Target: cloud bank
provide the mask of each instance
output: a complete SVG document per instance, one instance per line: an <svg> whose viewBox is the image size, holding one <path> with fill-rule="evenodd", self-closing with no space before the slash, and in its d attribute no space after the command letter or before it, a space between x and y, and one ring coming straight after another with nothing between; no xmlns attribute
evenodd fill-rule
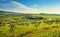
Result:
<svg viewBox="0 0 60 37"><path fill-rule="evenodd" d="M39 14L40 12L40 11L36 9L30 8L22 4L15 1L12 1L12 2L4 4L1 4L0 6L0 10L12 12L22 13L33 14Z"/></svg>

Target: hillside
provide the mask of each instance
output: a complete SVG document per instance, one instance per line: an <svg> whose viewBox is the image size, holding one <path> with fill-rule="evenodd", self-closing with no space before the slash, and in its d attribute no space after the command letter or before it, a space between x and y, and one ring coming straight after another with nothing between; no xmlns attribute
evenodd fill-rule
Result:
<svg viewBox="0 0 60 37"><path fill-rule="evenodd" d="M60 15L56 14L26 14L18 13L10 12L0 11L0 37L60 37ZM59 16L56 16L57 15ZM7 32L8 32L8 33L7 34Z"/></svg>

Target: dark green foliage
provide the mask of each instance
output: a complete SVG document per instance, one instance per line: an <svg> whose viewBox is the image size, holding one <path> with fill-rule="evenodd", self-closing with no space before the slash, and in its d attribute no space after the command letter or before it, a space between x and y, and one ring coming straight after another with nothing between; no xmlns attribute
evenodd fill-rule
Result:
<svg viewBox="0 0 60 37"><path fill-rule="evenodd" d="M51 24L55 21L51 19L52 20L47 19L43 21L43 22L47 24Z"/></svg>
<svg viewBox="0 0 60 37"><path fill-rule="evenodd" d="M45 27L41 29L46 30L51 29L48 27Z"/></svg>
<svg viewBox="0 0 60 37"><path fill-rule="evenodd" d="M58 28L58 26L52 26L52 28Z"/></svg>
<svg viewBox="0 0 60 37"><path fill-rule="evenodd" d="M14 28L16 24L15 21L11 21L9 22L10 24L10 31L13 32L14 32Z"/></svg>
<svg viewBox="0 0 60 37"><path fill-rule="evenodd" d="M35 17L29 16L25 19L36 20L43 20L43 17Z"/></svg>
<svg viewBox="0 0 60 37"><path fill-rule="evenodd" d="M59 24L60 24L60 19L56 19L56 23Z"/></svg>
<svg viewBox="0 0 60 37"><path fill-rule="evenodd" d="M5 26L5 23L4 22L0 22L0 27Z"/></svg>

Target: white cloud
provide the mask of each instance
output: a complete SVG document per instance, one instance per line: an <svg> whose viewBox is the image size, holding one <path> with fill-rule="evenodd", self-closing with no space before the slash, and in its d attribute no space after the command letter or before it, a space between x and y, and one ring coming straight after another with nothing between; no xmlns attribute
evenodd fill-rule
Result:
<svg viewBox="0 0 60 37"><path fill-rule="evenodd" d="M15 11L21 11L23 13L29 13L33 14L40 13L38 10L31 8L28 7L20 3L14 1L11 3L13 3L18 6L18 9Z"/></svg>
<svg viewBox="0 0 60 37"><path fill-rule="evenodd" d="M36 9L30 8L20 3L13 1L10 3L4 5L6 6L2 6L5 8L5 11L15 12L22 13L26 13L33 14L37 14L41 12ZM3 10L4 10L4 9L3 8Z"/></svg>

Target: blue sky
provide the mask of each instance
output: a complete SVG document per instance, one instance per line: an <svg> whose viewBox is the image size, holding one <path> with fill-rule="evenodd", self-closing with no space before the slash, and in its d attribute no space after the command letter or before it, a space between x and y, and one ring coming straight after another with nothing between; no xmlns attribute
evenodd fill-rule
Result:
<svg viewBox="0 0 60 37"><path fill-rule="evenodd" d="M39 7L44 7L51 6L55 5L60 4L60 0L0 0L1 5L2 4L7 3L12 1L16 1L25 5L31 7L34 5L37 5Z"/></svg>
<svg viewBox="0 0 60 37"><path fill-rule="evenodd" d="M4 4L9 4L7 3L12 4L11 2L14 1L19 3L27 7L32 8L38 10L39 10L39 11L44 13L45 12L50 13L54 12L52 13L58 13L56 12L60 13L60 0L0 0L0 9L1 8L5 9L11 7L10 9L13 7L14 7L15 10L15 7L13 6L8 5L10 6L6 7L8 6L3 7L5 6L2 7L1 5ZM17 7L16 6L16 8L17 8ZM19 8L19 7L18 6L18 8ZM22 8L22 10L23 10L23 9ZM35 10L34 9L34 11L35 11ZM24 12L25 12L25 11L24 10ZM36 11L36 13L37 13L37 12Z"/></svg>
<svg viewBox="0 0 60 37"><path fill-rule="evenodd" d="M37 5L39 7L51 6L55 5L60 4L60 0L16 0L16 1L28 6L32 7L33 5Z"/></svg>

